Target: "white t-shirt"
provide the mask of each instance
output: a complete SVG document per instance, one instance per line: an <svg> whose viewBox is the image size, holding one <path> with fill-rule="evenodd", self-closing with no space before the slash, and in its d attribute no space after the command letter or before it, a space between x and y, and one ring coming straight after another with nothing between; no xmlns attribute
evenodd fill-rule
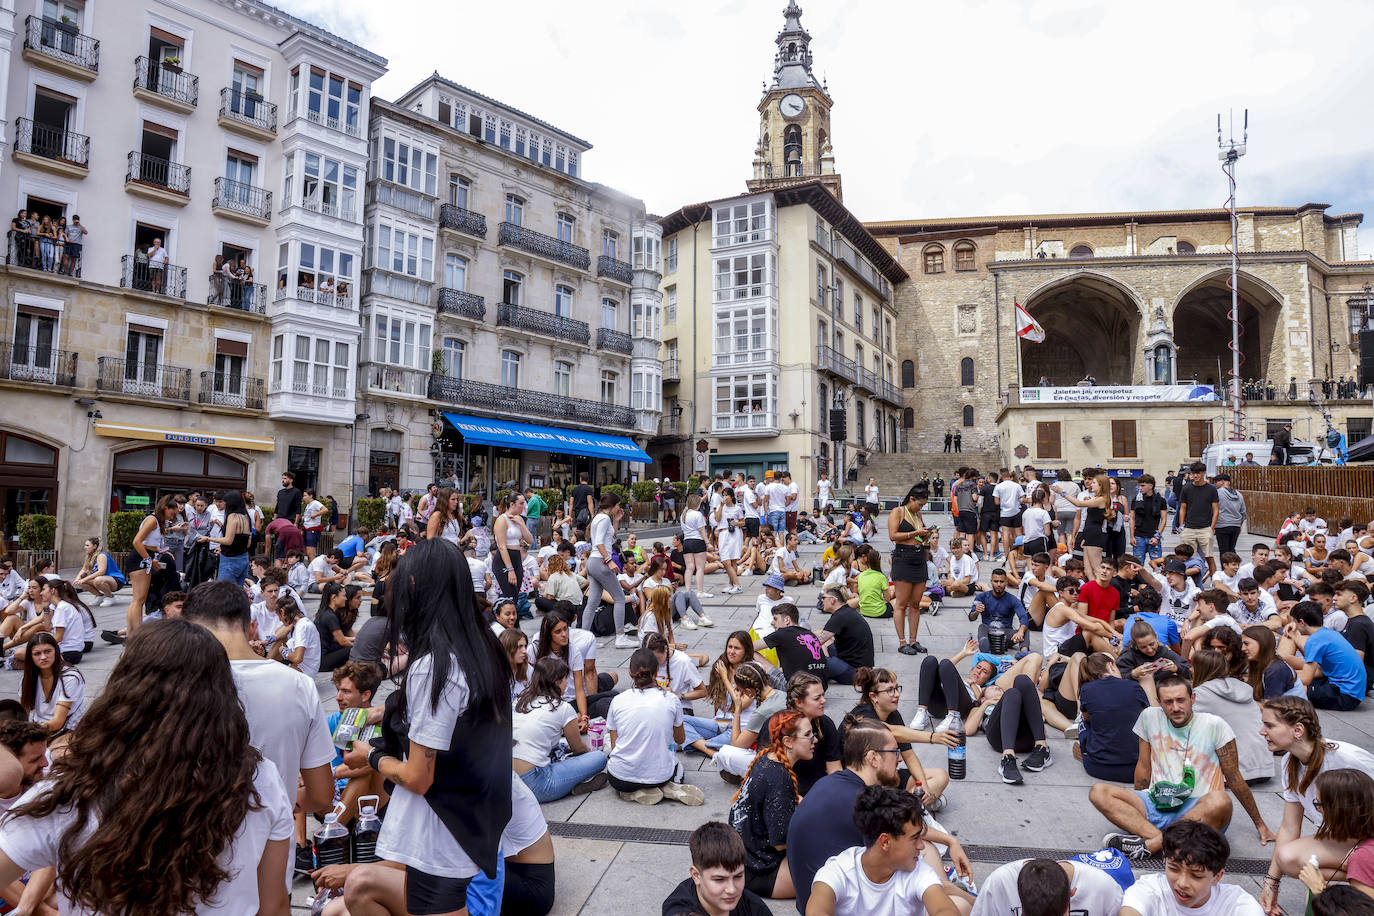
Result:
<svg viewBox="0 0 1374 916"><path fill-rule="evenodd" d="M611 703L606 718L606 731L616 733L616 740L607 767L609 773L624 781L645 784L661 784L671 779L675 772L677 761L671 749L674 728L683 724L683 711L679 697L655 687L642 689L631 688L617 694Z"/></svg>
<svg viewBox="0 0 1374 916"><path fill-rule="evenodd" d="M818 481L817 486L818 496L822 509L829 503L831 496L832 485L829 478Z"/></svg>
<svg viewBox="0 0 1374 916"><path fill-rule="evenodd" d="M1320 772L1345 768L1358 770L1374 778L1374 755L1350 742L1330 741L1325 749ZM1285 802L1302 803L1306 816L1318 827L1324 822L1323 813L1314 806L1317 791L1315 778L1301 797L1295 792L1287 788L1287 774L1290 755L1285 755L1279 764L1278 771L1284 786L1283 797ZM1299 766L1298 782L1300 786L1307 770L1306 766Z"/></svg>
<svg viewBox="0 0 1374 916"><path fill-rule="evenodd" d="M490 568L486 561L471 557L466 557L475 593L484 595L486 591L486 578L490 573Z"/></svg>
<svg viewBox="0 0 1374 916"><path fill-rule="evenodd" d="M1107 873L1090 865L1074 862L1072 868L1070 915L1075 916L1118 916L1123 894L1121 886ZM1021 870L1030 859L1022 859L998 867L982 882L970 916L1021 916L1021 905L1017 883Z"/></svg>
<svg viewBox="0 0 1374 916"><path fill-rule="evenodd" d="M299 591L304 591L312 581L309 569L306 564L302 562L298 562L290 567L287 572L289 587Z"/></svg>
<svg viewBox="0 0 1374 916"><path fill-rule="evenodd" d="M64 630L59 645L59 652L83 651L85 639L85 628L82 615L74 605L65 601L58 601L52 615L51 623L54 633L60 629Z"/></svg>
<svg viewBox="0 0 1374 916"><path fill-rule="evenodd" d="M512 814L502 834L499 847L504 857L513 857L540 840L548 830L546 821L536 797L521 778L512 778Z"/></svg>
<svg viewBox="0 0 1374 916"><path fill-rule="evenodd" d="M949 561L949 577L955 580L967 578L970 583L976 581L978 570L977 564L973 557L968 554L964 554L958 557L950 556Z"/></svg>
<svg viewBox="0 0 1374 916"><path fill-rule="evenodd" d="M588 536L592 549L593 556L600 556L597 546L604 546L609 553L614 542L615 529L610 517L604 513L598 513L590 523Z"/></svg>
<svg viewBox="0 0 1374 916"><path fill-rule="evenodd" d="M866 501L870 503L879 503L879 487L876 485L870 485L865 487Z"/></svg>
<svg viewBox="0 0 1374 916"><path fill-rule="evenodd" d="M795 573L795 566L797 562L797 556L795 552L789 551L784 547L776 551L774 555L773 562L770 572L776 573L780 576L784 570Z"/></svg>
<svg viewBox="0 0 1374 916"><path fill-rule="evenodd" d="M53 690L52 697L45 698L41 682L35 692L35 705L29 716L29 721L40 724L46 722L53 718L60 703L71 703L63 726L69 730L75 727L84 714L84 679L78 670L68 667L63 672Z"/></svg>
<svg viewBox="0 0 1374 916"><path fill-rule="evenodd" d="M768 503L768 511L773 512L784 511L789 497L788 489L786 485L779 481L775 481L767 485Z"/></svg>
<svg viewBox="0 0 1374 916"><path fill-rule="evenodd" d="M309 563L307 568L310 574L309 583L314 584L318 583L317 575L327 577L334 574L333 565L328 556L321 554Z"/></svg>
<svg viewBox="0 0 1374 916"><path fill-rule="evenodd" d="M745 518L758 518L759 497L754 490L746 485L737 492L737 503L742 506Z"/></svg>
<svg viewBox="0 0 1374 916"><path fill-rule="evenodd" d="M1343 634L1348 623L1348 616L1343 612L1333 608L1324 615L1324 619L1323 626L1336 632Z"/></svg>
<svg viewBox="0 0 1374 916"><path fill-rule="evenodd" d="M1242 577L1238 568L1236 575L1230 576L1226 575L1221 569L1215 572L1212 577L1214 583L1225 587L1234 593L1239 593L1238 582Z"/></svg>
<svg viewBox="0 0 1374 916"><path fill-rule="evenodd" d="M670 656L666 665L660 666L657 672L656 679L659 686L679 696L694 689L703 683L694 661L685 652L677 651Z"/></svg>
<svg viewBox="0 0 1374 916"><path fill-rule="evenodd" d="M312 679L319 671L321 656L321 643L319 633L313 621L305 616L297 619L286 641L287 652L294 652L297 648L304 647L305 651L300 663L299 671Z"/></svg>
<svg viewBox="0 0 1374 916"><path fill-rule="evenodd" d="M575 682L577 677L584 669L585 661L596 659L596 638L590 631L576 627L569 627L569 643L567 663L570 671L565 690L564 699L570 702L575 700ZM529 656L532 663L538 656L539 636L536 632L529 640Z"/></svg>
<svg viewBox="0 0 1374 916"><path fill-rule="evenodd" d="M684 541L692 539L705 540L705 535L706 519L699 510L689 510L683 514L680 526Z"/></svg>
<svg viewBox="0 0 1374 916"><path fill-rule="evenodd" d="M307 530L317 530L322 528L324 515L326 511L323 503L318 500L313 500L305 506L302 515L303 528Z"/></svg>
<svg viewBox="0 0 1374 916"><path fill-rule="evenodd" d="M267 843L291 838L294 833L292 813L294 799L284 793L278 771L270 760L262 760L254 772L253 783L263 807L248 810L230 845L217 860L230 878L217 888L214 898L197 906L196 913L246 914L258 912L259 898L257 871ZM60 809L45 818L22 818L7 820L0 828L0 849L17 865L26 871L58 866L58 843L75 818L72 808ZM91 911L77 907L67 898L59 896L60 912L66 916L88 916ZM28 790L16 803L27 802L41 796L52 784L41 782ZM96 823L89 823L88 832L95 831Z"/></svg>
<svg viewBox="0 0 1374 916"><path fill-rule="evenodd" d="M393 790L388 815L383 824L376 848L379 858L408 865L428 875L452 878L471 878L479 869L423 797L397 784ZM465 676L455 657L451 658L448 680L440 695L437 710L430 705L434 666L429 655L410 662L404 687L410 719L409 740L430 749L446 752L450 747L457 721L466 708L469 694Z"/></svg>
<svg viewBox="0 0 1374 916"><path fill-rule="evenodd" d="M1004 480L994 487L994 497L1000 500L1000 514L1002 518L1009 518L1021 511L1021 500L1023 493L1021 486L1014 481Z"/></svg>
<svg viewBox="0 0 1374 916"><path fill-rule="evenodd" d="M315 684L309 677L275 661L267 659L231 659L231 670L250 728L251 743L265 758L273 763L282 781L283 789L294 804L300 771L332 763L335 750Z"/></svg>
<svg viewBox="0 0 1374 916"><path fill-rule="evenodd" d="M1229 613L1218 614L1218 615L1207 621L1202 625L1208 629L1213 629L1224 626L1229 627L1239 634L1243 634L1243 629Z"/></svg>
<svg viewBox="0 0 1374 916"><path fill-rule="evenodd" d="M577 718L577 709L569 702L560 702L555 706L541 698L532 703L529 713L514 712L512 757L540 766L548 765L551 751L558 743L567 724Z"/></svg>
<svg viewBox="0 0 1374 916"><path fill-rule="evenodd" d="M1047 527L1051 519L1047 511L1037 506L1032 506L1023 512L1023 522L1024 536L1027 541L1036 538L1044 537L1048 535Z"/></svg>
<svg viewBox="0 0 1374 916"><path fill-rule="evenodd" d="M926 912L921 896L932 887L939 887L942 881L923 859L919 859L915 869L908 871L896 871L888 881L881 885L873 883L864 873L860 859L865 847L856 846L830 857L816 873L812 884L823 883L833 891L836 899L834 916L922 916Z"/></svg>
<svg viewBox="0 0 1374 916"><path fill-rule="evenodd" d="M799 509L799 493L797 485L793 481L784 485L786 494L785 512L797 512Z"/></svg>
<svg viewBox="0 0 1374 916"><path fill-rule="evenodd" d="M1162 599L1160 612L1174 621L1181 630L1186 626L1186 622L1192 611L1194 602L1201 589L1189 578L1185 578L1185 588L1180 591L1174 590L1165 576L1158 576L1156 580Z"/></svg>
<svg viewBox="0 0 1374 916"><path fill-rule="evenodd" d="M1242 888L1236 885L1220 884L1213 886L1206 902L1202 906L1185 908L1179 904L1164 874L1154 873L1138 879L1123 895L1122 908L1130 908L1144 916L1263 916L1263 912L1257 900Z"/></svg>
<svg viewBox="0 0 1374 916"><path fill-rule="evenodd" d="M756 616L750 627L760 640L775 631L772 622L772 609L776 604L789 603L796 604L795 599L784 594L777 601L773 601L765 594L760 594L756 600Z"/></svg>

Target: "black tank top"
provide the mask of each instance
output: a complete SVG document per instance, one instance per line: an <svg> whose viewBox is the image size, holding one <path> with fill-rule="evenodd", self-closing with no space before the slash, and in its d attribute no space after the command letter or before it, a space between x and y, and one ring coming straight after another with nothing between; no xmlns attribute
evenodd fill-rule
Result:
<svg viewBox="0 0 1374 916"><path fill-rule="evenodd" d="M250 540L250 532L240 532L234 536L230 543L221 547L221 556L228 557L239 557L247 552ZM224 523L228 525L228 517Z"/></svg>

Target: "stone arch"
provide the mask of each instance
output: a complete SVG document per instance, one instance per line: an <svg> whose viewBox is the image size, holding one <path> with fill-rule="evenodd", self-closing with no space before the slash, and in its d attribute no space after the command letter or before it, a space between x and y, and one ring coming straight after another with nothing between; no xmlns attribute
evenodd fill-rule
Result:
<svg viewBox="0 0 1374 916"><path fill-rule="evenodd" d="M1169 311L1175 341L1178 345L1178 380L1225 385L1232 365L1229 343L1231 339L1229 315L1231 296L1227 283L1230 277L1229 268L1219 268L1202 273L1180 291ZM1242 270L1238 275L1241 365L1240 377L1271 379L1282 389L1287 383L1278 331L1285 296L1270 284Z"/></svg>
<svg viewBox="0 0 1374 916"><path fill-rule="evenodd" d="M1020 339L1022 385L1035 387L1043 376L1055 385L1072 385L1090 374L1098 384L1133 385L1140 373L1142 327L1144 307L1142 299L1131 287L1100 271L1082 270L1044 283L1021 300L1023 307L1045 328L1046 338L1042 344Z"/></svg>

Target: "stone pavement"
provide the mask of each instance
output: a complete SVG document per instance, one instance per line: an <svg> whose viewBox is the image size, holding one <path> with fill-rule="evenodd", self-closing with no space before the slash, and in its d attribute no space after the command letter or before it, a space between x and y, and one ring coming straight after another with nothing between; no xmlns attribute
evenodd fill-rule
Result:
<svg viewBox="0 0 1374 916"><path fill-rule="evenodd" d="M663 897L686 876L690 862L685 834L708 819L726 820L735 787L720 780L713 765L698 754L685 754L689 782L702 788L707 802L697 809L665 801L651 808L623 802L609 789L543 805L557 848L557 914L657 914ZM950 785L948 806L937 816L968 850L979 882L998 864L1025 856L1095 851L1112 827L1089 804L1086 793L1094 781L1085 774L1060 731L1048 730L1055 763L1040 773L1025 772L1022 786L1003 785L996 771L998 757L981 734L968 742L968 779ZM732 629L748 629L763 577L745 577L743 593L723 596L724 573L706 579L716 598L704 601L715 627L675 633L680 642L715 659ZM1263 847L1240 806L1228 834L1235 860L1227 879L1256 894L1272 847ZM938 657L953 656L974 629L966 614L970 598L949 602L938 616L922 618L921 641ZM872 621L878 665L893 669L908 690L900 709L909 720L915 705L916 673L921 659L898 654L895 630L889 621ZM1322 712L1323 732L1330 738L1374 748L1374 708L1369 704L1351 714ZM89 696L100 690L119 652L101 643L82 665ZM1278 830L1283 805L1276 783L1255 788L1255 797L1271 830ZM599 670L615 670L626 684L629 650L616 650L608 637L599 641ZM858 700L854 689L833 684L827 694L829 715L837 723ZM820 630L825 617L814 610L816 585L788 590L803 610L811 609L810 627ZM95 610L101 628L121 626L129 594L125 590L115 605ZM1305 893L1297 879L1285 879L1281 901L1289 913L1302 913ZM944 748L916 745L917 754L926 765L944 766ZM0 670L0 696L18 696L19 674ZM327 712L336 708L328 674L316 678ZM310 887L298 878L293 898L297 909L304 911ZM818 545L801 548L804 565L816 561L823 548ZM775 914L796 913L793 901L770 901ZM954 530L949 516L927 515L946 532ZM874 544L883 552L886 569L890 546L884 531ZM1246 535L1239 546L1244 556L1257 538ZM980 563L980 577L986 579L994 564ZM525 620L521 626L532 635L538 622ZM655 538L640 536L641 545L649 548ZM1039 650L1040 634L1032 634L1033 648ZM1165 549L1171 550L1177 538L1169 537Z"/></svg>

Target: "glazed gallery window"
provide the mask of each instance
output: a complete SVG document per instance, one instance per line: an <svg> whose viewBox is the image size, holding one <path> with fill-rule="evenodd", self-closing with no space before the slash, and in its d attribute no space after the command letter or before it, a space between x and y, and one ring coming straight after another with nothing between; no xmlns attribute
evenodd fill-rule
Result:
<svg viewBox="0 0 1374 916"><path fill-rule="evenodd" d="M427 282L431 281L433 274L434 238L419 235L411 228L380 223L377 227L377 267Z"/></svg>
<svg viewBox="0 0 1374 916"><path fill-rule="evenodd" d="M437 154L420 149L401 139L387 136L381 140L380 176L383 180L404 186L431 195L435 194L437 179Z"/></svg>
<svg viewBox="0 0 1374 916"><path fill-rule="evenodd" d="M425 370L430 369L431 326L429 322L410 316L395 315L380 311L373 314L374 331L372 360L379 363Z"/></svg>
<svg viewBox="0 0 1374 916"><path fill-rule="evenodd" d="M715 301L762 297L765 293L772 274L771 256L762 253L715 259Z"/></svg>

